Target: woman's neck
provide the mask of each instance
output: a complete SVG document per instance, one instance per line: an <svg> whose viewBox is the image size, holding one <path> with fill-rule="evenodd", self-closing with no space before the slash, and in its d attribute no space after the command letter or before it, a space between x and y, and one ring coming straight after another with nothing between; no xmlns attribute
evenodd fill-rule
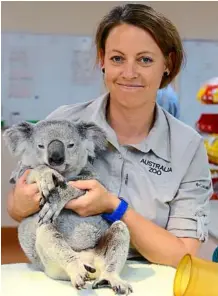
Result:
<svg viewBox="0 0 218 296"><path fill-rule="evenodd" d="M146 103L142 106L135 108L128 108L117 103L109 99L107 109L107 120L110 125L116 133L118 140L119 144L136 144L141 142L148 134L153 125L154 121L155 109L155 101Z"/></svg>

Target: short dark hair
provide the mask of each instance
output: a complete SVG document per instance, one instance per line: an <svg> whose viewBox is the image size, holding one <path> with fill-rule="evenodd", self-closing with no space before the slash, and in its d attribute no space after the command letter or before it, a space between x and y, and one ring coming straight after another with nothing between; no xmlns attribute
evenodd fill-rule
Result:
<svg viewBox="0 0 218 296"><path fill-rule="evenodd" d="M117 6L112 9L108 14L103 17L98 26L95 38L95 41L97 52L96 62L99 63L100 59L101 53L105 54L105 44L108 36L111 30L115 27L124 23L138 27L149 32L154 39L161 50L163 54L167 60L170 72L168 76L164 75L161 82L160 88L167 86L176 76L179 72L184 59L184 52L181 39L179 34L175 26L164 16L160 13L156 12L152 7L142 4L124 4L126 5Z"/></svg>

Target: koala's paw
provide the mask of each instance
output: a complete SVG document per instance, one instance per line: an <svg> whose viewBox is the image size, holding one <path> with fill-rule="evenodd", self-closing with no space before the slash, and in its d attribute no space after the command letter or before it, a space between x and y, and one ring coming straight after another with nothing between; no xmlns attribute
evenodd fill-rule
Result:
<svg viewBox="0 0 218 296"><path fill-rule="evenodd" d="M41 209L39 213L39 217L38 224L41 225L48 222L53 222L59 215L64 206L65 205L60 206L60 204L54 202L50 203L48 200L47 202L45 202Z"/></svg>
<svg viewBox="0 0 218 296"><path fill-rule="evenodd" d="M96 272L96 269L90 265L86 264L83 264L79 259L77 262L73 262L69 264L67 268L67 272L71 280L72 285L77 289L79 290L83 288L85 288L85 284L89 279L89 272L93 273Z"/></svg>
<svg viewBox="0 0 218 296"><path fill-rule="evenodd" d="M117 294L121 294L128 295L133 292L133 290L130 284L129 284L125 281L121 279L120 278L118 275L106 274L108 275L103 275L101 276L93 283L92 288L95 289L108 287L112 288L116 295Z"/></svg>
<svg viewBox="0 0 218 296"><path fill-rule="evenodd" d="M42 195L39 202L39 206L40 210L41 210L46 202L46 200L43 195Z"/></svg>
<svg viewBox="0 0 218 296"><path fill-rule="evenodd" d="M47 197L52 190L57 186L66 182L63 176L61 175L56 171L52 169L50 169L48 170L43 172L43 174L41 174L39 184L38 184L42 193L45 196L43 197Z"/></svg>
<svg viewBox="0 0 218 296"><path fill-rule="evenodd" d="M36 182L38 186L40 192L43 197L46 198L53 189L59 185L63 185L66 182L63 176L57 172L57 171L46 166L39 166L39 167L32 170L28 176L27 181L29 184Z"/></svg>

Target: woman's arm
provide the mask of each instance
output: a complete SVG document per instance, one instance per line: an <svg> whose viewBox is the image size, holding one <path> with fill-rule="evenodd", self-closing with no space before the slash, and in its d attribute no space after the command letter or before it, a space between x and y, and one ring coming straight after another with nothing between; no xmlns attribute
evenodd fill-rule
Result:
<svg viewBox="0 0 218 296"><path fill-rule="evenodd" d="M32 214L36 213L39 209L40 196L37 184L26 184L26 178L29 172L30 171L25 171L25 172L18 180L16 184L10 192L9 191L7 202L7 209L8 213L11 217L12 218L17 221L20 222L25 218Z"/></svg>
<svg viewBox="0 0 218 296"><path fill-rule="evenodd" d="M8 195L7 202L7 209L9 216L13 219L18 222L21 222L23 218L24 217L19 216L20 212L19 214L15 209L14 204L14 188L12 189L11 190Z"/></svg>
<svg viewBox="0 0 218 296"><path fill-rule="evenodd" d="M156 263L161 264L168 265L176 267L181 259L187 252L195 256L200 245L200 241L196 239L192 238L179 238L175 236L168 231L158 226L152 222L146 219L132 209L128 209L124 215L122 221L127 225L130 232L131 238L131 242L140 253L144 257L150 261Z"/></svg>

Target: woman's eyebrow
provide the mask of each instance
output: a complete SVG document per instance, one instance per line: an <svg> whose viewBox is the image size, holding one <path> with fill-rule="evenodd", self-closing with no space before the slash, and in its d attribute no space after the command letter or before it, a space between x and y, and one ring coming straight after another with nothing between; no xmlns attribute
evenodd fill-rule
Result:
<svg viewBox="0 0 218 296"><path fill-rule="evenodd" d="M151 55L155 54L150 51L142 51L136 54L137 56L143 54L153 54ZM114 49L109 52L117 52L123 55L124 55L126 54L121 51L116 49Z"/></svg>

